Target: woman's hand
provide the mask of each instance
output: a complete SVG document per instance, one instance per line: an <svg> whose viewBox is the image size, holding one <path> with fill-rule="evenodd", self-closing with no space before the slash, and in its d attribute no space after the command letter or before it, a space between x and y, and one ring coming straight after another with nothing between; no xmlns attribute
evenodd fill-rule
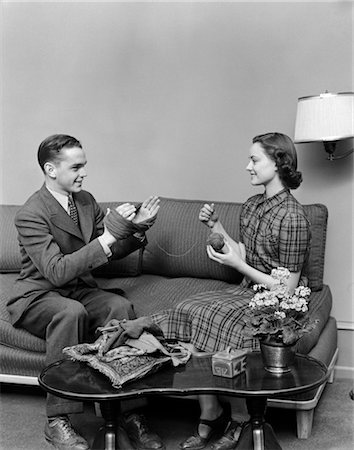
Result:
<svg viewBox="0 0 354 450"><path fill-rule="evenodd" d="M214 203L210 204L212 205L206 204L204 204L199 213L199 220L210 228L213 228L217 221L218 221L218 217L215 211L214 207Z"/></svg>
<svg viewBox="0 0 354 450"><path fill-rule="evenodd" d="M230 244L227 240L223 248L223 253L219 253L214 250L209 244L207 247L207 253L210 259L221 264L229 266L237 270L244 264L246 254L244 245L241 243L237 243L233 240Z"/></svg>

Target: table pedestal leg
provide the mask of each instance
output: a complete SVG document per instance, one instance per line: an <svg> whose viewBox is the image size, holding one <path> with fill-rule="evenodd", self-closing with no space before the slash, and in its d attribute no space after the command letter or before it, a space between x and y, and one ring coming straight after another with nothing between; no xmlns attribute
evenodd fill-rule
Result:
<svg viewBox="0 0 354 450"><path fill-rule="evenodd" d="M246 399L248 411L250 415L250 422L244 426L236 447L237 450L282 450L277 440L271 425L265 422L264 416L266 408L266 398L260 397L252 397Z"/></svg>
<svg viewBox="0 0 354 450"><path fill-rule="evenodd" d="M98 432L93 443L92 450L115 450L119 449L124 450L128 450L133 448L125 432L118 424L118 418L120 414L120 403L116 401L116 402L105 401L100 403L101 414L105 421L104 425Z"/></svg>

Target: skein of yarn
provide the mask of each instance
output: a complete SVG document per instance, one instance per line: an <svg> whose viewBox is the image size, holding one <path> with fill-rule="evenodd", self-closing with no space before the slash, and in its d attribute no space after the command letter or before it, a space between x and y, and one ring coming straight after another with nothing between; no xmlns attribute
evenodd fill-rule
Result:
<svg viewBox="0 0 354 450"><path fill-rule="evenodd" d="M213 249L217 252L222 253L222 249L225 243L223 234L215 232L214 232L210 234L207 239L207 245L211 245Z"/></svg>

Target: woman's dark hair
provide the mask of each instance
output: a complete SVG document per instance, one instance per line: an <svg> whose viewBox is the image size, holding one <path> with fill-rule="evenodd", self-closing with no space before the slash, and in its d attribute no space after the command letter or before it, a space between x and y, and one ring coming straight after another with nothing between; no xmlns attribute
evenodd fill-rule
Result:
<svg viewBox="0 0 354 450"><path fill-rule="evenodd" d="M56 162L60 161L60 151L64 148L68 148L77 147L82 148L81 144L78 140L73 137L67 135L61 134L56 134L46 138L40 145L39 147L37 156L40 167L44 172L44 167L45 163L50 162L56 163Z"/></svg>
<svg viewBox="0 0 354 450"><path fill-rule="evenodd" d="M285 187L289 189L295 189L299 187L302 181L302 176L301 172L297 171L297 158L296 149L294 143L287 135L275 132L259 135L253 138L253 143L259 143L268 155L275 163L281 180Z"/></svg>

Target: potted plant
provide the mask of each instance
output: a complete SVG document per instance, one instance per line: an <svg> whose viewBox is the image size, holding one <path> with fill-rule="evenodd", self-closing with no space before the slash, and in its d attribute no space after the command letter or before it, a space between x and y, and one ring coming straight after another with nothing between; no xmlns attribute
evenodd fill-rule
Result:
<svg viewBox="0 0 354 450"><path fill-rule="evenodd" d="M317 321L310 319L308 312L308 301L311 291L308 287L303 286L299 286L290 294L286 281L290 276L289 270L281 267L272 270L271 275L273 279L277 282L270 288L262 284L258 284L253 286L255 294L249 304L246 321L247 329L246 334L259 338L262 355L265 363L265 368L272 372L280 373L288 371L295 353L295 344L304 334L313 330L316 325ZM272 362L266 361L270 356L273 360Z"/></svg>

